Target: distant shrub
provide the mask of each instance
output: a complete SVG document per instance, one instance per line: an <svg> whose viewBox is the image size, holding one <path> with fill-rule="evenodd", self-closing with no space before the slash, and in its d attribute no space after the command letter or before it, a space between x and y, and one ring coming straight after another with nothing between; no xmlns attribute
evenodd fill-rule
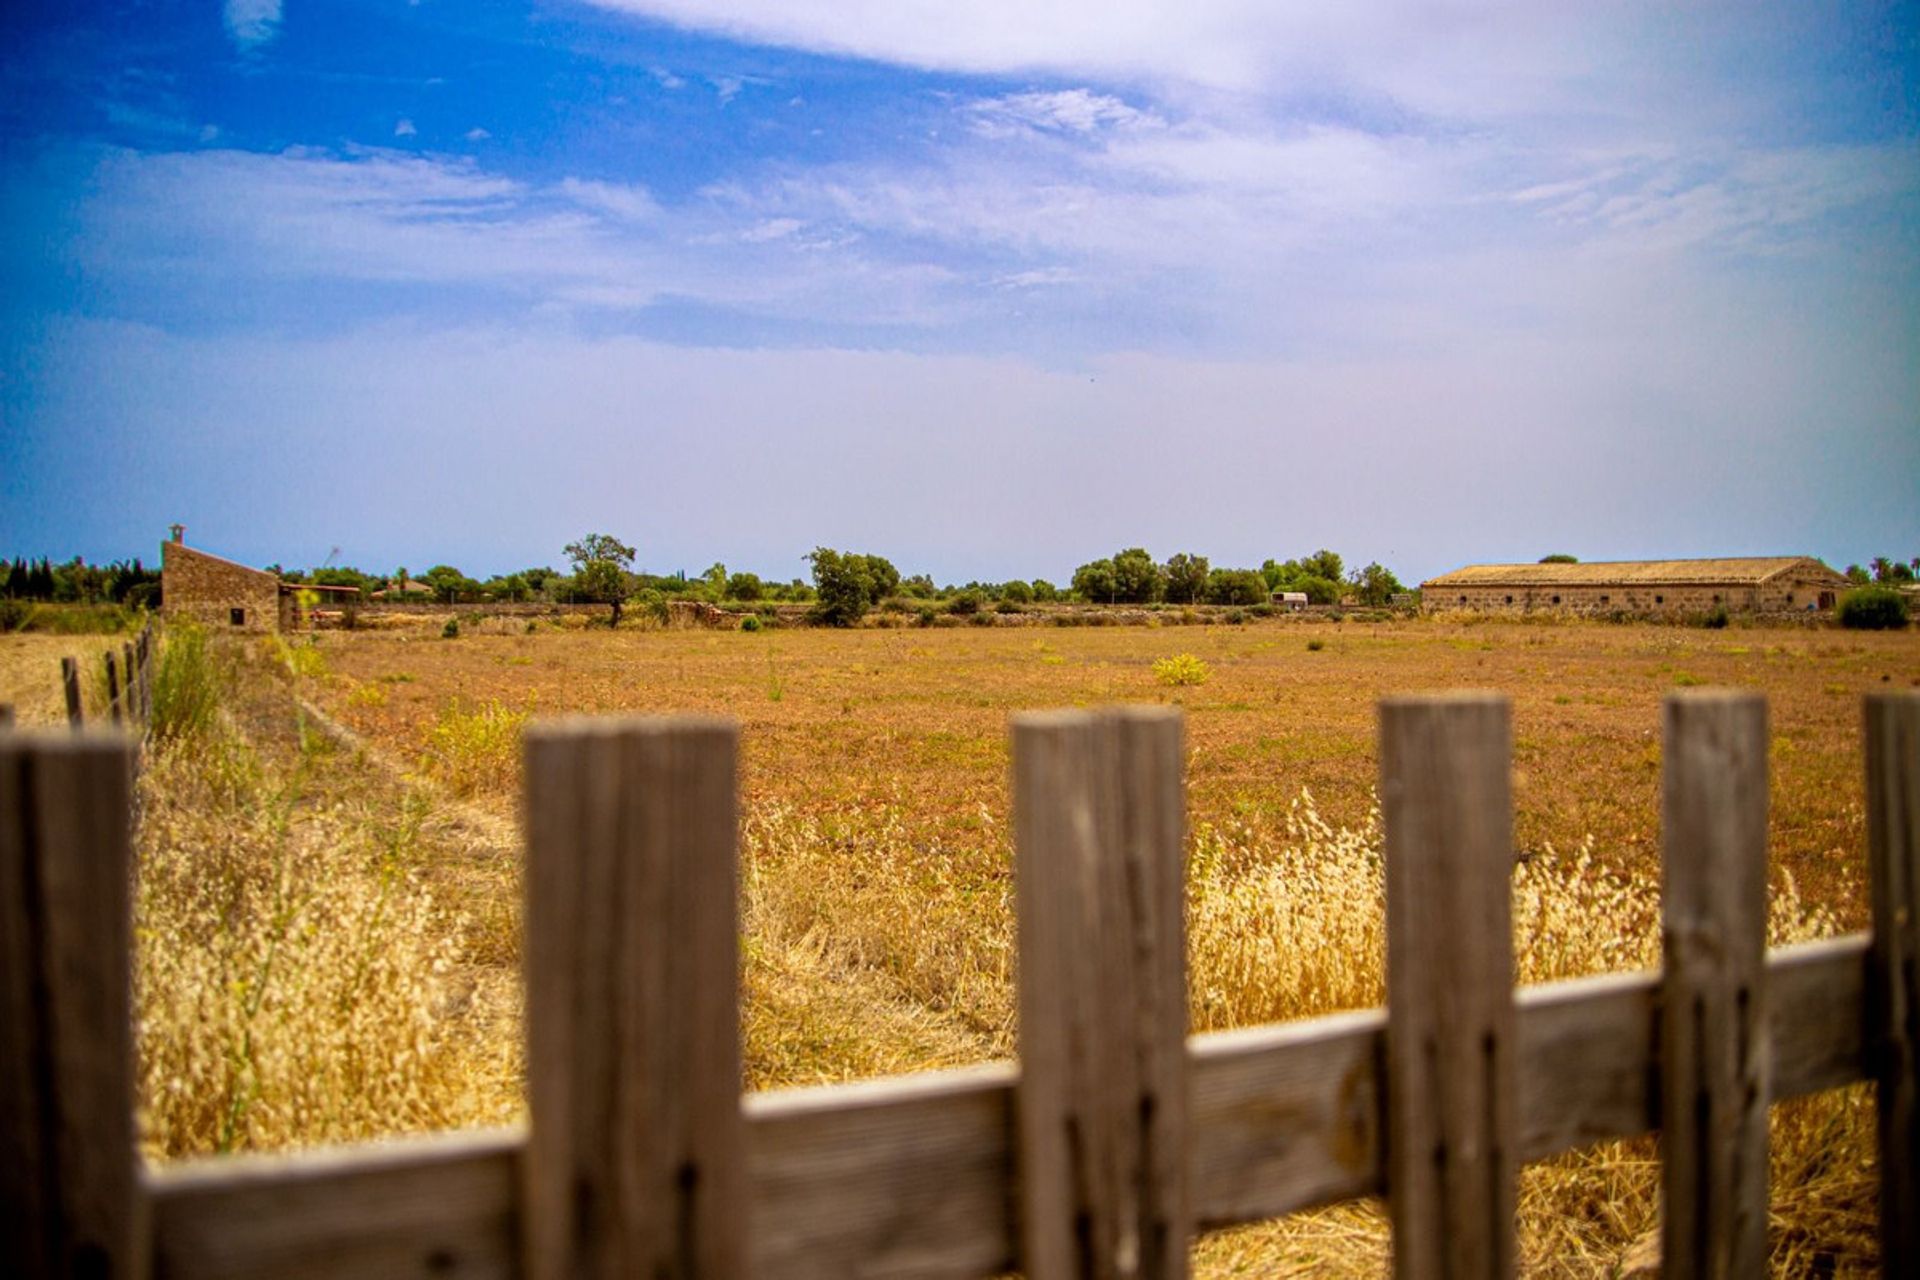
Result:
<svg viewBox="0 0 1920 1280"><path fill-rule="evenodd" d="M995 606L995 612L1002 614L1020 614L1026 612L1021 604L1011 599L1004 599Z"/></svg>
<svg viewBox="0 0 1920 1280"><path fill-rule="evenodd" d="M970 589L958 593L948 602L947 609L953 614L965 616L979 613L985 601L979 592Z"/></svg>
<svg viewBox="0 0 1920 1280"><path fill-rule="evenodd" d="M989 627L994 625L994 615L986 612L977 612L967 616L967 622L974 626Z"/></svg>
<svg viewBox="0 0 1920 1280"><path fill-rule="evenodd" d="M1245 623L1247 619L1247 611L1240 608L1234 608L1227 611L1225 615L1225 621L1231 625L1240 625Z"/></svg>
<svg viewBox="0 0 1920 1280"><path fill-rule="evenodd" d="M1719 604L1700 618L1700 625L1708 629L1724 629L1729 625L1730 616L1725 604Z"/></svg>
<svg viewBox="0 0 1920 1280"><path fill-rule="evenodd" d="M1034 591L1028 583L1020 580L1012 580L1002 585L1001 594L1004 601L1019 603L1028 603L1034 600Z"/></svg>
<svg viewBox="0 0 1920 1280"><path fill-rule="evenodd" d="M934 623L937 615L935 609L930 606L922 605L917 611L917 622L920 627L931 627Z"/></svg>
<svg viewBox="0 0 1920 1280"><path fill-rule="evenodd" d="M12 632L22 629L32 612L32 607L22 600L10 598L0 598L0 633Z"/></svg>
<svg viewBox="0 0 1920 1280"><path fill-rule="evenodd" d="M1151 666L1156 678L1160 683L1170 686L1187 686L1204 684L1212 672L1206 663L1191 653L1181 653L1156 660Z"/></svg>
<svg viewBox="0 0 1920 1280"><path fill-rule="evenodd" d="M1847 592L1840 598L1835 618L1843 628L1866 630L1899 629L1907 626L1910 610L1904 595L1896 589L1884 586L1866 586Z"/></svg>
<svg viewBox="0 0 1920 1280"><path fill-rule="evenodd" d="M748 615L742 619L739 629L743 632L753 633L758 632L763 628L759 618L754 615Z"/></svg>
<svg viewBox="0 0 1920 1280"><path fill-rule="evenodd" d="M1249 611L1254 617L1265 618L1273 616L1276 611L1275 606L1269 602L1263 602L1250 607Z"/></svg>
<svg viewBox="0 0 1920 1280"><path fill-rule="evenodd" d="M451 639L458 638L460 634L460 627L458 619L454 617L449 617L444 625L441 633L442 639Z"/></svg>

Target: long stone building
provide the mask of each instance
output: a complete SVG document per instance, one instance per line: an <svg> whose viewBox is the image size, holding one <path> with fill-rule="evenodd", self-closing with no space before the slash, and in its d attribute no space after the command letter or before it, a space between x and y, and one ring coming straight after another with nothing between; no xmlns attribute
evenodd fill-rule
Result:
<svg viewBox="0 0 1920 1280"><path fill-rule="evenodd" d="M1790 612L1831 609L1849 583L1843 576L1812 557L1753 557L1737 558L1617 562L1497 564L1467 566L1422 583L1422 612L1457 610L1516 612L1555 611L1586 614L1686 615L1724 607L1731 612Z"/></svg>

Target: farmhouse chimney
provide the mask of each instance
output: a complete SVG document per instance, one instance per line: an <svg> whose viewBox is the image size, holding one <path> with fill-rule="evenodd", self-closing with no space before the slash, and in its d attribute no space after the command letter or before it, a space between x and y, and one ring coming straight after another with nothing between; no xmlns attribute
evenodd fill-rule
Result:
<svg viewBox="0 0 1920 1280"><path fill-rule="evenodd" d="M171 541L176 544L183 544L184 538L184 525L179 523L175 523L170 526Z"/></svg>

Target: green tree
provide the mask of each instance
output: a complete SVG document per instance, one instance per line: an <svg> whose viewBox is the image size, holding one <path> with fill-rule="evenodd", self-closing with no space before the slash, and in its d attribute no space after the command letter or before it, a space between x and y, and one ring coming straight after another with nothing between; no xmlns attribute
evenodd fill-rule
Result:
<svg viewBox="0 0 1920 1280"><path fill-rule="evenodd" d="M1165 598L1172 603L1190 604L1196 602L1209 590L1209 562L1207 557L1178 553L1169 558L1164 568Z"/></svg>
<svg viewBox="0 0 1920 1280"><path fill-rule="evenodd" d="M1306 576L1322 578L1337 584L1343 580L1343 561L1341 556L1330 550L1324 548L1299 561L1301 570Z"/></svg>
<svg viewBox="0 0 1920 1280"><path fill-rule="evenodd" d="M1871 585L1848 591L1840 598L1835 618L1842 627L1853 629L1903 629L1907 624L1910 610L1906 598L1897 588L1883 585Z"/></svg>
<svg viewBox="0 0 1920 1280"><path fill-rule="evenodd" d="M632 593L631 566L635 550L611 535L590 533L578 542L566 545L564 551L574 567L573 591L581 599L589 602L610 604L612 612L612 625L617 627L621 620L623 605Z"/></svg>
<svg viewBox="0 0 1920 1280"><path fill-rule="evenodd" d="M1117 597L1117 579L1113 559L1102 559L1084 564L1076 569L1071 580L1071 588L1083 601L1096 604L1112 603Z"/></svg>
<svg viewBox="0 0 1920 1280"><path fill-rule="evenodd" d="M1268 596L1264 575L1258 571L1247 569L1215 569L1209 573L1206 589L1206 597L1209 602L1222 605L1256 605L1265 602Z"/></svg>
<svg viewBox="0 0 1920 1280"><path fill-rule="evenodd" d="M1118 552L1113 559L1116 597L1123 602L1141 604L1154 602L1162 597L1165 587L1165 577L1160 567L1145 549L1136 547Z"/></svg>
<svg viewBox="0 0 1920 1280"><path fill-rule="evenodd" d="M1387 605L1393 596L1404 589L1394 574L1377 562L1371 562L1363 568L1356 571L1349 580L1361 602L1375 607Z"/></svg>
<svg viewBox="0 0 1920 1280"><path fill-rule="evenodd" d="M481 585L451 565L437 565L430 569L421 579L434 589L436 598L448 604L476 599Z"/></svg>
<svg viewBox="0 0 1920 1280"><path fill-rule="evenodd" d="M1059 597L1059 589L1047 579L1035 578L1031 584L1033 598L1036 602L1049 603L1056 601Z"/></svg>
<svg viewBox="0 0 1920 1280"><path fill-rule="evenodd" d="M727 579L724 593L726 598L743 601L759 601L765 593L764 585L758 575L748 572L732 573Z"/></svg>
<svg viewBox="0 0 1920 1280"><path fill-rule="evenodd" d="M852 626L874 605L899 586L898 571L883 557L854 553L844 553L818 546L807 558L811 562L815 599L812 615L816 621L835 626Z"/></svg>
<svg viewBox="0 0 1920 1280"><path fill-rule="evenodd" d="M1539 563L1546 564L1579 564L1578 557L1565 553L1552 553L1540 558Z"/></svg>

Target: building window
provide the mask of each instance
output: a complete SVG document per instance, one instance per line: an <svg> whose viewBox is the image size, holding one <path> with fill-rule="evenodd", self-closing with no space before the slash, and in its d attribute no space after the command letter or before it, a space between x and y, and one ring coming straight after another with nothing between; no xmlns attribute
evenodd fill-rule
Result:
<svg viewBox="0 0 1920 1280"><path fill-rule="evenodd" d="M1722 599L1720 594L1716 593L1712 595L1712 603L1716 604L1720 604Z"/></svg>
<svg viewBox="0 0 1920 1280"><path fill-rule="evenodd" d="M230 623L234 626L245 626L245 610L242 608L230 608Z"/></svg>
<svg viewBox="0 0 1920 1280"><path fill-rule="evenodd" d="M1465 605L1468 601L1468 597L1464 594L1459 596L1459 604Z"/></svg>
<svg viewBox="0 0 1920 1280"><path fill-rule="evenodd" d="M1551 603L1558 606L1561 602L1561 596L1555 593L1551 598Z"/></svg>
<svg viewBox="0 0 1920 1280"><path fill-rule="evenodd" d="M1654 599L1655 605L1664 604L1664 594L1655 594Z"/></svg>
<svg viewBox="0 0 1920 1280"><path fill-rule="evenodd" d="M1598 598L1600 604L1606 604L1610 602L1610 595L1606 593L1601 593Z"/></svg>
<svg viewBox="0 0 1920 1280"><path fill-rule="evenodd" d="M1514 599L1513 595L1509 594L1505 596L1505 603L1509 605L1514 604Z"/></svg>
<svg viewBox="0 0 1920 1280"><path fill-rule="evenodd" d="M1791 606L1794 602L1794 594L1790 591L1786 596L1786 603Z"/></svg>

